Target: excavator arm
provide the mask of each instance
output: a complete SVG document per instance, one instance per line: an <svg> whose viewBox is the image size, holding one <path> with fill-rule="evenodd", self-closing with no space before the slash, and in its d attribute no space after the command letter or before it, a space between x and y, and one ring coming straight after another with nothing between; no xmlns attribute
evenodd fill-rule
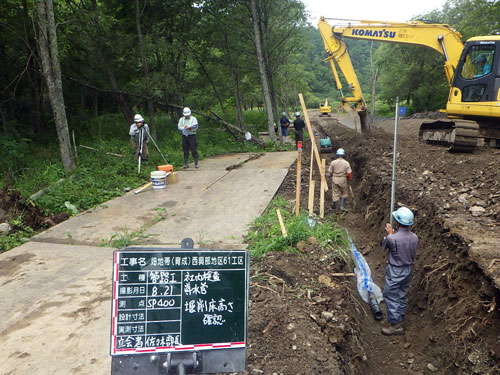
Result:
<svg viewBox="0 0 500 375"><path fill-rule="evenodd" d="M328 56L325 60L329 62L333 74L337 89L339 90L344 108L349 112L353 110L359 113L361 123L361 130L367 132L366 105L358 79L353 67L350 57L347 50L347 46L341 38L332 32L331 27L322 17L318 25ZM352 96L346 97L343 92L343 88L335 63L347 82L348 88Z"/></svg>

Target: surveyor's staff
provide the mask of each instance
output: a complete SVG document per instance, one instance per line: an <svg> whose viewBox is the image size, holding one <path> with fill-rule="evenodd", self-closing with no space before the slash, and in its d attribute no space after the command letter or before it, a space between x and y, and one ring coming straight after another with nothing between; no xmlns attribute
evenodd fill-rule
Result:
<svg viewBox="0 0 500 375"><path fill-rule="evenodd" d="M138 162L138 173L140 173L141 169L141 163L143 148L143 128L141 125L141 128L139 130L139 143Z"/></svg>

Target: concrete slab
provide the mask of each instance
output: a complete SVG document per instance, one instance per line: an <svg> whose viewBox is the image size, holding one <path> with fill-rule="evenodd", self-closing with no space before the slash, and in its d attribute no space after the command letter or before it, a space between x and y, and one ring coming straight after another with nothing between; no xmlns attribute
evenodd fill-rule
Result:
<svg viewBox="0 0 500 375"><path fill-rule="evenodd" d="M264 153L259 158L246 162L252 155L247 153L225 155L200 161L200 168L179 171L179 183L166 186L166 190L156 191L150 189L138 194L131 192L105 203L94 209L80 214L32 238L33 241L67 244L100 245L114 234L130 233L152 226L163 213L158 208L165 208L167 219L163 229L158 232L150 230L146 233L152 235L156 233L161 235L157 239L157 244L179 244L181 239L188 235L199 240L219 242L237 238L237 243L246 232L246 226L251 222L250 218L258 216L278 188L296 156L296 152ZM222 221L218 224L218 220L223 216L224 204L237 202L239 196L246 203L245 207L237 206L243 209L255 207L247 216L236 216L231 219L233 223L245 221L240 225L234 227L228 237L226 222ZM221 191L220 195L216 192L208 195L208 189ZM242 166L228 171L226 168L240 164ZM224 203L224 197L232 196L232 200ZM225 211L228 221L233 211ZM149 238L144 243L153 243L156 238ZM244 175L239 170L253 170ZM221 211L220 216L212 216L215 211ZM238 189L231 189L237 180ZM251 184L255 177L259 184ZM211 235L198 235L204 232Z"/></svg>
<svg viewBox="0 0 500 375"><path fill-rule="evenodd" d="M249 225L264 209L279 187L296 156L295 152L265 154L254 160L247 161L251 154L234 154L203 160L198 170L179 171L179 183L167 186L163 191L150 190L139 194L129 193L70 219L36 236L32 241L0 255L1 314L0 325L0 339L3 344L0 374L18 375L33 374L41 375L66 374L108 374L111 366L110 343L112 256L113 249L93 246L119 232L149 228L144 244L179 246L181 238L191 237L200 244L215 242L223 248L243 248L242 239ZM158 222L158 208L166 208L165 219ZM238 168L226 169L237 164Z"/></svg>
<svg viewBox="0 0 500 375"><path fill-rule="evenodd" d="M0 255L0 280L2 300L0 307L0 339L4 345L2 352L3 359L0 363L0 373L13 375L30 374L100 374L109 373L110 365L109 346L111 310L110 306L111 294L112 249L99 247L58 245L32 242Z"/></svg>

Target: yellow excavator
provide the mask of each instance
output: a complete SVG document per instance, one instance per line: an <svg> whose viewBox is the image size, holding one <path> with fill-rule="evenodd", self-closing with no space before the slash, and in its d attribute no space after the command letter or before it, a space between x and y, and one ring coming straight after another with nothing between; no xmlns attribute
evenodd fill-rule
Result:
<svg viewBox="0 0 500 375"><path fill-rule="evenodd" d="M326 22L325 18L321 16L318 26L328 56L326 60L330 63L337 88L340 92L344 109L351 111L356 111L360 117L361 131L369 131L365 101L345 43L343 39L347 38L424 46L432 49L443 55L445 73L450 89L446 109L447 119L432 121L425 121L420 128L420 139L430 143L439 143L447 145L450 151L472 152L476 146L487 145L491 147L500 147L500 35L472 37L463 44L461 35L457 30L446 24L437 24L412 21L404 23L363 20L351 20L335 19L336 23L333 27ZM336 65L347 82L351 96L345 96Z"/></svg>
<svg viewBox="0 0 500 375"><path fill-rule="evenodd" d="M328 99L325 99L324 105L323 103L320 103L319 106L319 116L325 116L329 117L331 116L330 114L332 110L331 106L329 105L328 104Z"/></svg>

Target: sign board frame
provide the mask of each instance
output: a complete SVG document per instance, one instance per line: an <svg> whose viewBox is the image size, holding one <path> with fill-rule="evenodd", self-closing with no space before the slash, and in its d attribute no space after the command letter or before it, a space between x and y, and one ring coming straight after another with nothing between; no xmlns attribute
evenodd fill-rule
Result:
<svg viewBox="0 0 500 375"><path fill-rule="evenodd" d="M245 370L248 312L250 260L248 250L191 249L183 246L182 248L142 247L126 247L113 252L113 280L111 336L112 374L130 374L129 365L141 363L144 370L151 371L151 367L165 367L164 359L177 355L198 353L198 370L206 372L232 372ZM159 365L154 364L153 357L158 361ZM140 369L133 374L142 374Z"/></svg>

